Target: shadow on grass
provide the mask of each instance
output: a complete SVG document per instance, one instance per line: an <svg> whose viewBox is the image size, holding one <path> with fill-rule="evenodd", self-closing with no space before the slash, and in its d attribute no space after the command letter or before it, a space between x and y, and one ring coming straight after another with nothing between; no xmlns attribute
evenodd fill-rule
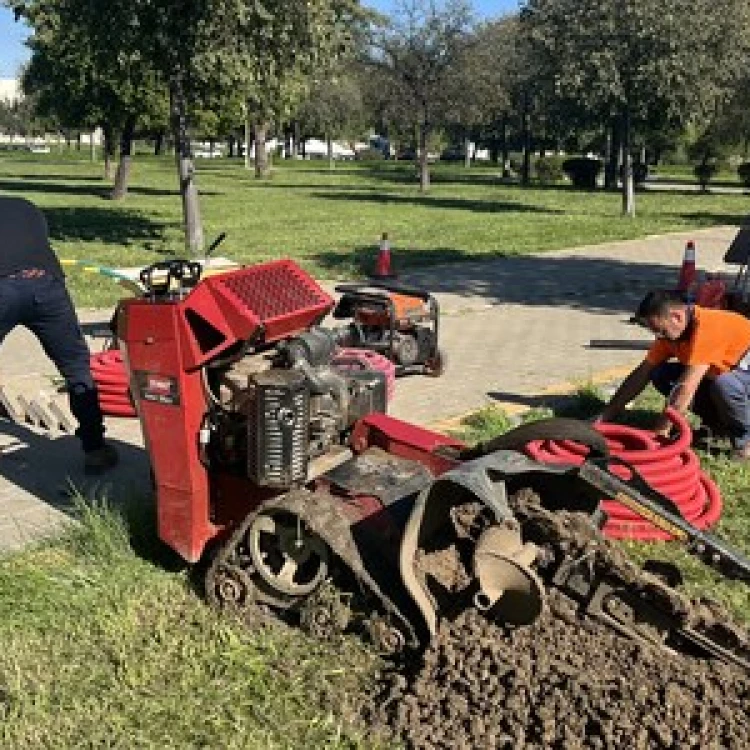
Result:
<svg viewBox="0 0 750 750"><path fill-rule="evenodd" d="M545 208L515 202L436 197L428 194L424 195L404 195L381 192L356 192L348 190L344 192L323 193L319 192L312 193L312 197L321 198L326 200L348 202L368 202L386 204L411 205L440 210L462 210L481 213L530 213L551 215L566 213L560 210Z"/></svg>
<svg viewBox="0 0 750 750"><path fill-rule="evenodd" d="M705 227L720 225L727 225L740 227L747 222L747 214L737 215L712 213L708 212L691 212L689 213L683 213L679 214L680 218L695 224L696 226Z"/></svg>
<svg viewBox="0 0 750 750"><path fill-rule="evenodd" d="M30 174L25 173L12 175L17 179L22 179L26 181L40 181L61 180L79 182L95 182L102 183L104 180L102 176L89 176L73 174L62 174L46 172L42 174L38 173Z"/></svg>
<svg viewBox="0 0 750 750"><path fill-rule="evenodd" d="M161 240L166 226L161 222L155 222L136 212L124 210L119 207L112 206L108 208L69 208L55 207L45 208L44 212L49 226L50 238L54 241L100 241L122 243L131 240Z"/></svg>
<svg viewBox="0 0 750 750"><path fill-rule="evenodd" d="M104 182L98 186L69 184L61 182L38 181L32 184L25 180L16 180L0 179L0 190L6 190L23 194L42 193L66 195L91 196L109 200L113 186ZM180 195L177 189L161 189L131 185L128 189L128 194L156 197L166 197ZM201 195L218 195L218 193L202 190Z"/></svg>
<svg viewBox="0 0 750 750"><path fill-rule="evenodd" d="M323 251L312 255L317 265L330 271L334 278L340 275L345 277L353 273L358 276L366 277L374 272L376 266L378 250L370 245L354 247L348 254L330 251ZM418 269L422 267L428 267L435 263L448 264L457 263L466 261L472 257L460 249L450 248L433 248L428 250L412 249L403 254L399 254L398 267L394 267L395 271L399 272L406 269Z"/></svg>

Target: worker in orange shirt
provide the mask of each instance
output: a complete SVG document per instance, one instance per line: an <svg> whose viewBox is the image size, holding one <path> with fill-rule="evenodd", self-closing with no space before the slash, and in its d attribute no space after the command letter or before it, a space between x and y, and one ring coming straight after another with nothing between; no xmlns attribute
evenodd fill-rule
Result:
<svg viewBox="0 0 750 750"><path fill-rule="evenodd" d="M711 431L728 436L732 441L734 457L741 460L750 460L750 320L735 312L706 308L686 303L678 291L652 291L640 302L635 320L650 330L656 337L645 358L624 380L599 417L603 421L609 421L622 411L650 382L667 397L667 404L681 412L692 410ZM668 436L671 425L669 420L662 414L655 430L657 434Z"/></svg>

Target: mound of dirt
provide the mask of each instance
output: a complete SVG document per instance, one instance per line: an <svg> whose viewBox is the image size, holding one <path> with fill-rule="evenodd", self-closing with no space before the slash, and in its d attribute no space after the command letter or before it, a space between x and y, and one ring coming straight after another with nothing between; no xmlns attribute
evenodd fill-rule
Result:
<svg viewBox="0 0 750 750"><path fill-rule="evenodd" d="M467 610L452 622L444 622L435 640L417 665L390 673L387 688L370 706L371 720L409 748L459 750L505 748L516 750L598 748L740 750L750 747L750 680L741 670L640 645L599 624L571 618L553 597L545 614L531 627L510 631L493 624L473 610Z"/></svg>

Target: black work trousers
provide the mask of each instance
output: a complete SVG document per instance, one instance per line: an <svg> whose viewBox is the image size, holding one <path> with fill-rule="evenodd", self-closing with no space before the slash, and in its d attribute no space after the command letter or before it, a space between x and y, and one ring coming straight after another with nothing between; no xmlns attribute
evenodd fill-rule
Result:
<svg viewBox="0 0 750 750"><path fill-rule="evenodd" d="M102 447L104 431L103 417L90 367L90 353L84 338L71 300L63 280L48 273L41 276L32 278L12 277L0 277L0 342L18 325L24 326L34 333L66 382L71 412L79 424L76 433L80 440L84 451L88 452Z"/></svg>

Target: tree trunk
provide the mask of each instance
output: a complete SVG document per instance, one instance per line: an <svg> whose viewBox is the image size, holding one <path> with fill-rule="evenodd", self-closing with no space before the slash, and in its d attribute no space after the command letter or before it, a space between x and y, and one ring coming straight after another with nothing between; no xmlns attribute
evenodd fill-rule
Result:
<svg viewBox="0 0 750 750"><path fill-rule="evenodd" d="M294 128L293 147L292 156L295 158L300 155L302 146L301 141L300 125L298 121L294 121Z"/></svg>
<svg viewBox="0 0 750 750"><path fill-rule="evenodd" d="M507 135L508 118L506 114L503 114L501 121L501 148L502 170L502 176L505 178L510 176L509 153L509 147Z"/></svg>
<svg viewBox="0 0 750 750"><path fill-rule="evenodd" d="M163 153L164 139L164 134L162 130L156 132L154 140L154 155L159 156Z"/></svg>
<svg viewBox="0 0 750 750"><path fill-rule="evenodd" d="M623 113L622 128L622 146L623 150L622 157L622 214L632 217L635 217L635 199L633 179L632 159L630 151L631 136L630 117L629 109Z"/></svg>
<svg viewBox="0 0 750 750"><path fill-rule="evenodd" d="M251 149L252 127L249 110L249 106L248 106L245 118L244 127L244 135L245 147L244 164L245 168L249 170L251 167Z"/></svg>
<svg viewBox="0 0 750 750"><path fill-rule="evenodd" d="M254 133L255 167L255 175L256 179L264 179L270 177L270 168L266 146L266 136L268 131L269 125L268 121L255 122Z"/></svg>
<svg viewBox="0 0 750 750"><path fill-rule="evenodd" d="M96 161L96 153L95 136L95 132L93 129L90 134L90 160L92 163Z"/></svg>
<svg viewBox="0 0 750 750"><path fill-rule="evenodd" d="M111 195L111 200L119 200L124 199L127 195L128 185L132 164L132 150L133 138L135 127L135 117L130 116L127 119L123 128L120 139L120 157L115 179L114 186Z"/></svg>
<svg viewBox="0 0 750 750"><path fill-rule="evenodd" d="M616 190L618 178L618 163L620 150L618 120L617 118L612 118L608 126L607 143L607 161L605 167L605 189Z"/></svg>
<svg viewBox="0 0 750 750"><path fill-rule="evenodd" d="M235 136L231 133L228 137L228 143L227 141L228 149L228 157L233 158L235 154L236 140Z"/></svg>
<svg viewBox="0 0 750 750"><path fill-rule="evenodd" d="M334 169L335 165L334 160L333 147L333 143L331 138L329 134L326 134L325 138L326 138L327 157L328 159L329 169Z"/></svg>
<svg viewBox="0 0 750 750"><path fill-rule="evenodd" d="M102 127L103 135L104 171L104 179L108 181L112 180L112 161L114 154L114 132L112 126L106 122Z"/></svg>
<svg viewBox="0 0 750 750"><path fill-rule="evenodd" d="M529 119L530 119L529 110L529 97L528 92L524 92L523 99L522 128L522 150L523 156L522 161L521 184L527 187L530 183L531 169L531 160L532 142Z"/></svg>
<svg viewBox="0 0 750 750"><path fill-rule="evenodd" d="M467 170L471 167L471 161L470 146L471 142L467 134L464 138L463 144L464 146L464 165Z"/></svg>
<svg viewBox="0 0 750 750"><path fill-rule="evenodd" d="M428 157L427 146L429 131L429 127L427 123L423 122L419 129L419 164L420 192L424 193L428 192L430 185L430 177Z"/></svg>
<svg viewBox="0 0 750 750"><path fill-rule="evenodd" d="M170 107L171 121L175 143L176 157L179 186L182 203L186 251L189 257L196 257L203 252L204 244L204 237L190 143L187 126L187 110L181 76L177 72L170 82Z"/></svg>

